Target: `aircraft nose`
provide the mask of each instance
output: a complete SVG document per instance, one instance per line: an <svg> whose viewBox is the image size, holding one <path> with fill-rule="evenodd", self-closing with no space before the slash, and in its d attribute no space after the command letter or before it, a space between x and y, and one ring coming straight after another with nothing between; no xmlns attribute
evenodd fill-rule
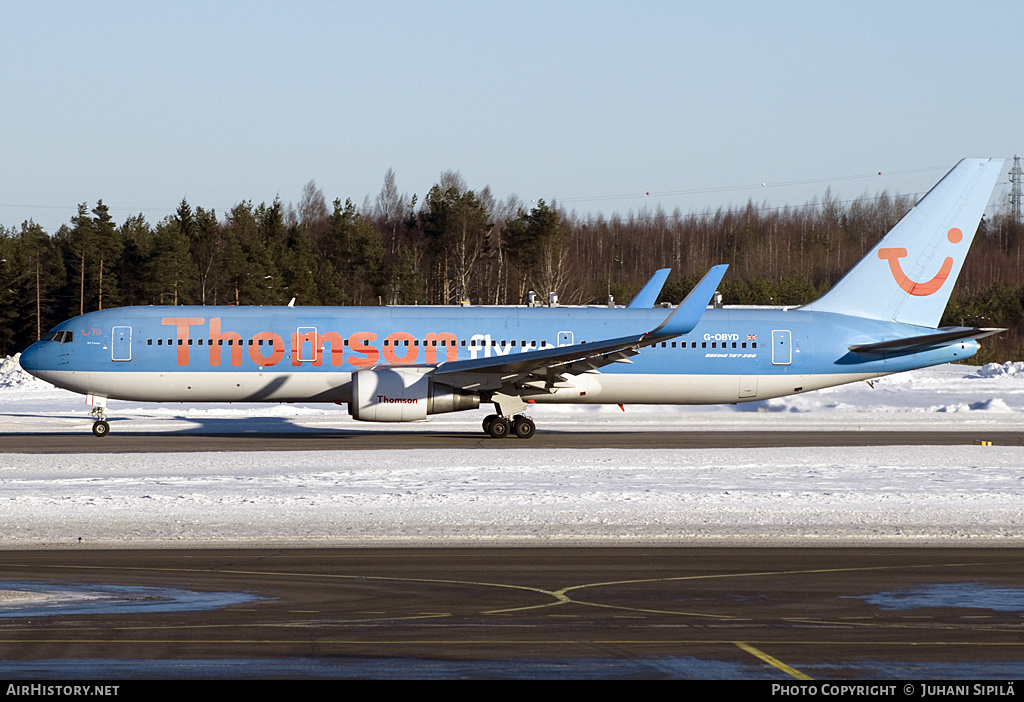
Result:
<svg viewBox="0 0 1024 702"><path fill-rule="evenodd" d="M41 370L41 366L43 359L42 341L34 343L19 355L19 363L24 370L35 375L35 372Z"/></svg>

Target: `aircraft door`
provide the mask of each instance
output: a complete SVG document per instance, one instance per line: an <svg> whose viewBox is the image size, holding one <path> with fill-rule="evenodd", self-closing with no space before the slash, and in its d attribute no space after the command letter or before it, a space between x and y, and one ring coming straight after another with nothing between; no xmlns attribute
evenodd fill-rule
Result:
<svg viewBox="0 0 1024 702"><path fill-rule="evenodd" d="M790 330L772 330L772 365L789 365L792 361L792 342Z"/></svg>
<svg viewBox="0 0 1024 702"><path fill-rule="evenodd" d="M132 327L128 326L116 326L112 328L111 351L113 361L131 361L131 349Z"/></svg>
<svg viewBox="0 0 1024 702"><path fill-rule="evenodd" d="M296 336L297 358L298 362L314 362L318 359L318 355L320 351L316 327L298 327Z"/></svg>
<svg viewBox="0 0 1024 702"><path fill-rule="evenodd" d="M560 331L558 334L558 347L569 346L573 345L574 341L573 342L574 337L573 332L569 331Z"/></svg>

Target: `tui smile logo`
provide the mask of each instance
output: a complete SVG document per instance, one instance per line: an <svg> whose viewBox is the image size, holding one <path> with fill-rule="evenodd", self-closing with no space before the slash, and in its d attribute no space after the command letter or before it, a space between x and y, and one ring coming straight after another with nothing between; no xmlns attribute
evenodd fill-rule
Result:
<svg viewBox="0 0 1024 702"><path fill-rule="evenodd" d="M888 261L890 270L899 287L909 294L917 296L925 296L933 294L940 289L948 277L953 267L953 261L952 257L946 257L943 261L938 272L932 279L925 282L913 282L903 271L899 259L907 256L907 250L903 248L883 248L878 251L879 259ZM951 228L947 233L947 240L954 244L959 243L963 237L962 231L958 228Z"/></svg>

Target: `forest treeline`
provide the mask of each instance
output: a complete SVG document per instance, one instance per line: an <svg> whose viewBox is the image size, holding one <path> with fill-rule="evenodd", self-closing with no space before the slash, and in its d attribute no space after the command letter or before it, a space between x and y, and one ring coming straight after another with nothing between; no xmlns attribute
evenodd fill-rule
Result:
<svg viewBox="0 0 1024 702"><path fill-rule="evenodd" d="M126 305L282 305L295 298L298 305L471 304L524 304L533 290L544 300L555 291L561 304L607 304L609 297L624 305L658 267L673 267L661 300L677 303L710 266L723 262L732 265L721 286L724 304L799 305L821 296L913 206L911 198L883 193L842 202L829 193L807 205L776 208L749 202L746 206L689 213L644 209L622 215L580 215L544 201L497 200L488 189L470 190L457 172L445 172L422 200L399 193L393 171L388 171L378 196L357 208L351 200L329 202L312 180L304 187L299 204L241 202L222 214L182 199L174 214L152 224L139 214L115 223L105 202L79 204L77 214L51 235L32 221L0 229L0 356L20 351L57 323L84 312ZM1024 360L1024 228L1004 213L984 219L948 306L943 324L1009 327L1008 333L986 339L974 362Z"/></svg>

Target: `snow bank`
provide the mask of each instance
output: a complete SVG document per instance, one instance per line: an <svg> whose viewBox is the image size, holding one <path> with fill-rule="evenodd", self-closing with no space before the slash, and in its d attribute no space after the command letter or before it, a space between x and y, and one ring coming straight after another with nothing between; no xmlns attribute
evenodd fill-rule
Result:
<svg viewBox="0 0 1024 702"><path fill-rule="evenodd" d="M55 389L53 385L34 377L22 369L19 362L20 353L13 357L7 356L0 364L0 390L12 389L33 390L51 390Z"/></svg>
<svg viewBox="0 0 1024 702"><path fill-rule="evenodd" d="M977 372L978 377L991 377L1016 376L1024 378L1024 362L1009 362L1002 364L991 363L983 365Z"/></svg>

